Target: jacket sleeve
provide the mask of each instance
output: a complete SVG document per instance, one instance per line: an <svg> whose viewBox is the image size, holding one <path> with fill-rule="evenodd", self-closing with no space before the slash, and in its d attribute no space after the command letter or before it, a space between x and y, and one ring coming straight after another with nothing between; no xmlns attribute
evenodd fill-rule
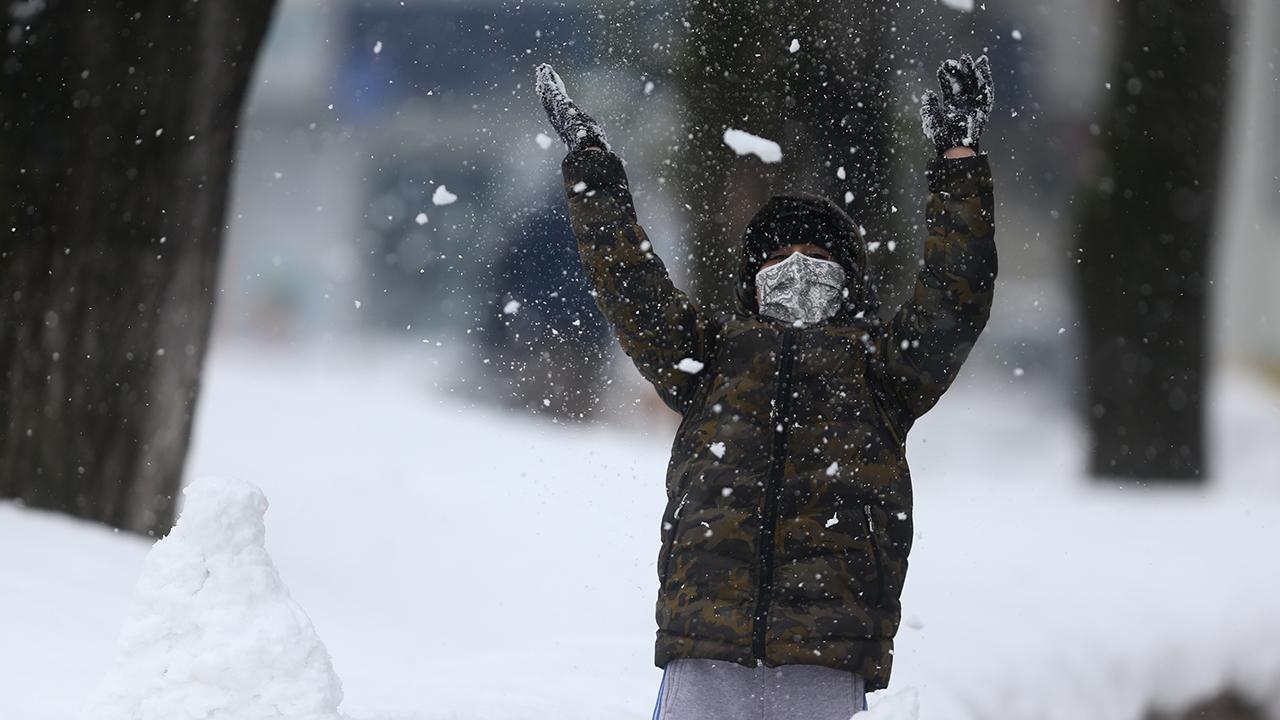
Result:
<svg viewBox="0 0 1280 720"><path fill-rule="evenodd" d="M638 222L621 160L613 152L584 148L568 153L562 165L571 226L577 241L579 253L597 305L614 330L620 344L642 375L653 384L665 403L679 413L685 410L703 374L701 367L709 363L712 322L684 293L677 289Z"/></svg>
<svg viewBox="0 0 1280 720"><path fill-rule="evenodd" d="M916 419L932 408L957 375L989 317L997 268L997 254L994 239L994 206L992 177L986 155L954 159L938 158L931 162L927 173L930 194L926 210L928 233L921 268L917 276L912 297L900 307L885 329L881 351L891 403L896 407L899 427L904 433Z"/></svg>

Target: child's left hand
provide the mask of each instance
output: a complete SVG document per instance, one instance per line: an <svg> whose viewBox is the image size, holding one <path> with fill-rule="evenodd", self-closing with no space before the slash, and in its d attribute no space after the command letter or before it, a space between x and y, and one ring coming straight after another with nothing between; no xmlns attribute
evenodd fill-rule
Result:
<svg viewBox="0 0 1280 720"><path fill-rule="evenodd" d="M940 157L955 148L970 148L977 153L979 139L993 108L994 94L992 74L988 59L984 54L975 62L967 53L958 60L947 59L938 68L938 79L942 94L941 98L933 91L926 91L920 113L924 134L933 142Z"/></svg>

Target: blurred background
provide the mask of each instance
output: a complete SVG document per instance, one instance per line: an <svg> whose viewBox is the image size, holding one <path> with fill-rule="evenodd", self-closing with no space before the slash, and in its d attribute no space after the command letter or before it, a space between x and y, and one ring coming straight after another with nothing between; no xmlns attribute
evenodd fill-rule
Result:
<svg viewBox="0 0 1280 720"><path fill-rule="evenodd" d="M852 208L872 231L888 311L904 298L907 274L919 255L923 167L930 157L915 112L941 58L985 51L998 71L999 109L984 140L998 178L1002 302L969 368L1057 394L1065 406L1087 404L1081 306L1089 289L1076 272L1086 243L1080 231L1087 192L1110 173L1104 131L1112 105L1144 96L1115 85L1114 45L1126 19L1113 2L991 3L970 13L930 2L849 13L878 49L872 63L855 53L810 59L802 30L819 22L781 4L751 11L772 20L724 48L698 4L283 3L264 49L243 116L220 284L214 346L290 348L320 342L331 351L350 345L352 337L407 349L426 340L452 369L457 392L475 391L474 401L528 405L531 412L611 422L632 413L633 374L587 297L567 229L557 141L545 145L537 137L551 132L531 92L531 66L549 60L560 69L574 96L604 123L616 150L626 160L640 214L680 285L723 302L715 283L699 275L704 262L733 265L698 245L732 245L770 189L808 183L836 190L835 166L810 163L806 178L758 178L771 170L754 158L737 159L718 138L724 126L782 141L798 133L761 117L717 117L677 73L694 44L729 54L749 46L770 53L757 75L773 73L793 59L880 76L873 88L883 106L863 146L882 153L883 194L895 212ZM1271 315L1280 304L1267 270L1280 262L1274 234L1267 231L1277 212L1277 165L1266 150L1277 141L1277 20L1263 4L1214 4L1212 21L1229 22L1206 50L1219 65L1220 132L1198 256L1206 303L1177 320L1209 330L1196 352L1208 365L1226 364L1274 373L1280 363L1280 333ZM557 352L560 342L537 333L572 334L573 353L608 367L584 367L557 357L569 379L601 373L629 385L543 408L544 382L560 382L525 369L503 376L529 354ZM1157 255L1124 259L1105 270L1137 287ZM758 90L755 105L769 105L770 78L751 78L752 65L737 66L733 83ZM689 140L690 128L716 125L709 151ZM867 85L830 100L842 118ZM440 184L459 196L458 202L437 207L431 193ZM807 157L814 151L797 140L783 152ZM1105 240L1128 248L1146 241L1118 235ZM1151 213L1173 215L1173 194ZM802 40L796 54L786 50L792 37Z"/></svg>
<svg viewBox="0 0 1280 720"><path fill-rule="evenodd" d="M924 168L934 151L919 129L918 102L943 58L987 53L996 74L996 111L981 142L995 172L1000 273L992 318L954 390L914 431L910 445L924 536L908 590L941 621L966 617L940 599L983 576L1032 607L1088 611L1148 629L1133 674L1093 717L1155 718L1212 707L1216 717L1272 717L1280 692L1279 634L1247 640L1280 624L1280 585L1269 550L1280 491L1280 152L1280 7L1272 0L1152 0L843 2L762 0L747 3L362 0L184 3L174 12L29 0L10 3L1 117L6 237L0 244L4 432L0 442L0 531L11 545L46 537L48 552L0 553L0 598L15 638L0 666L31 674L0 694L0 717L60 717L106 663L146 546L172 527L184 477L235 476L261 486L272 500L269 548L330 647L359 717L532 717L556 697L555 682L597 683L561 716L643 716L657 681L646 665L666 447L678 421L629 364L593 303L568 225L559 163L565 154L533 92L533 66L550 61L625 162L640 218L679 285L708 307L725 307L736 240L769 194L802 187L840 199L865 229L886 315L906 297L923 241ZM998 698L957 689L970 681L936 667L965 641L942 631L905 642L898 660L938 717L1049 717L1054 691L1013 671ZM1020 656L1042 662L1077 632L1031 616L1035 646L1005 651L983 682ZM731 127L779 142L782 163L737 156L720 138ZM1213 651L1168 643L1188 612L1205 623L1201 635L1232 636ZM504 691L478 680L496 661L536 664ZM1088 594L1061 574L1102 568L1107 592ZM139 536L109 538L58 518L71 515ZM1164 675L1151 669L1170 651L1201 659ZM1114 676L1071 653L1070 666L1093 682ZM997 531L1009 513L1022 517L1030 543ZM66 652L79 658L58 674L29 669ZM1013 553L1018 572L973 559ZM60 599L71 593L101 597L93 610ZM1170 625L1149 618L1167 600Z"/></svg>

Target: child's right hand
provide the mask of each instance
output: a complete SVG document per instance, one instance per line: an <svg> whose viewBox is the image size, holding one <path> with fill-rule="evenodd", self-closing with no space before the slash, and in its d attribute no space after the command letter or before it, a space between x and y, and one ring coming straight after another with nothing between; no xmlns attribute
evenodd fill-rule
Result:
<svg viewBox="0 0 1280 720"><path fill-rule="evenodd" d="M584 147L595 147L606 150L610 149L603 130L597 121L579 109L567 94L563 81L550 65L545 63L537 66L535 71L537 92L553 128L571 152Z"/></svg>

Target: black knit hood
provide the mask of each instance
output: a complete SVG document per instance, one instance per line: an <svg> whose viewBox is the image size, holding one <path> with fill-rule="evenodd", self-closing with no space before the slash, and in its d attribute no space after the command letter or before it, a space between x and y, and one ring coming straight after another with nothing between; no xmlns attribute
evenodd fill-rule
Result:
<svg viewBox="0 0 1280 720"><path fill-rule="evenodd" d="M741 243L736 298L741 310L751 314L758 313L755 276L768 253L780 247L793 244L811 243L826 248L845 270L847 295L833 321L843 323L851 322L861 310L868 321L875 321L878 303L867 273L865 244L856 222L835 203L824 197L806 193L792 193L772 196L753 217L744 231Z"/></svg>

